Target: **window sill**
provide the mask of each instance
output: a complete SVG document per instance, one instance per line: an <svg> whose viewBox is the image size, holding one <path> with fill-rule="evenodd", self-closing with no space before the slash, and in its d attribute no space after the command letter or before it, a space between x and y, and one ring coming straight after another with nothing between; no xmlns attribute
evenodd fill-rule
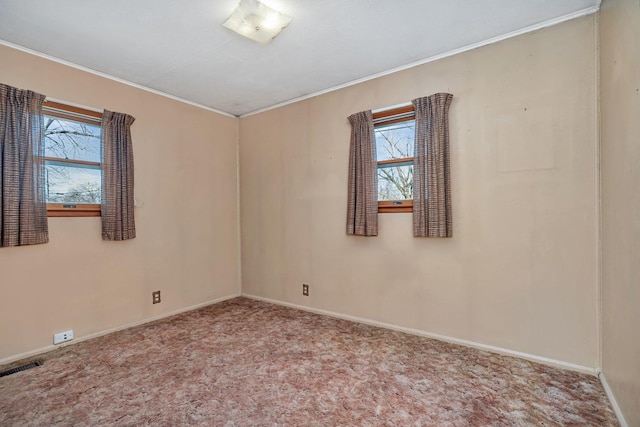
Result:
<svg viewBox="0 0 640 427"><path fill-rule="evenodd" d="M97 204L59 204L47 204L47 213L48 217L101 217L101 205Z"/></svg>
<svg viewBox="0 0 640 427"><path fill-rule="evenodd" d="M378 201L378 213L413 213L413 200L402 200L400 201Z"/></svg>

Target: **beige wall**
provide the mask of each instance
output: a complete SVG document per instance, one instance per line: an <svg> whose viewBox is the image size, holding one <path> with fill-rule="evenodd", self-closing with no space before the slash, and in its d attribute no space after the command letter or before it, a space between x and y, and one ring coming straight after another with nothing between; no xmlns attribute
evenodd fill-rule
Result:
<svg viewBox="0 0 640 427"><path fill-rule="evenodd" d="M630 426L640 426L640 182L640 5L637 0L604 0L600 15L601 55L601 114L603 271L603 372Z"/></svg>
<svg viewBox="0 0 640 427"><path fill-rule="evenodd" d="M137 119L132 127L135 162L136 194L139 206L136 210L137 238L127 242L102 242L99 218L50 218L50 244L37 246L0 249L0 360L52 345L52 333L73 328L77 338L164 314L239 292L237 186L237 120L162 97L2 46L0 46L0 82L46 94L51 97L100 109L104 108L131 114ZM162 290L162 304L152 305L150 293L155 290Z"/></svg>
<svg viewBox="0 0 640 427"><path fill-rule="evenodd" d="M597 355L596 330L597 285L596 262L596 137L595 16L589 16L280 108L240 119L240 160L243 293L299 304L519 351L595 368ZM350 128L346 116L362 110L386 107L444 90L455 94L450 113L453 174L454 237L450 239L413 239L410 214L381 214L379 236L372 239L345 235L348 156ZM311 284L311 297L301 296L301 283Z"/></svg>

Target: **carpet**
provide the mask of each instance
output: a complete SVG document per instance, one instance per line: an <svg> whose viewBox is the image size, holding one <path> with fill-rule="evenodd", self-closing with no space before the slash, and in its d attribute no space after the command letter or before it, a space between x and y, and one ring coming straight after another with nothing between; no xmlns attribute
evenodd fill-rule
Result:
<svg viewBox="0 0 640 427"><path fill-rule="evenodd" d="M0 378L0 426L94 426L98 425L213 426L613 426L619 425L597 378L505 356L243 298L238 298L58 349L40 356L42 366Z"/></svg>

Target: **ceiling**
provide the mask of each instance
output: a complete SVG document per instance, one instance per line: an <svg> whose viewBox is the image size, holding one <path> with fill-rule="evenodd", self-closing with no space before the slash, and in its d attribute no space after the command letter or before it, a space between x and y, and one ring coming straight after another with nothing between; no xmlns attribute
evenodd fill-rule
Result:
<svg viewBox="0 0 640 427"><path fill-rule="evenodd" d="M292 23L268 45L260 45L221 26L237 5L239 0L0 0L0 39L10 46L17 46L193 103L236 116L253 112L428 60L432 58L593 12L599 7L599 0L269 0L262 2L294 18Z"/></svg>

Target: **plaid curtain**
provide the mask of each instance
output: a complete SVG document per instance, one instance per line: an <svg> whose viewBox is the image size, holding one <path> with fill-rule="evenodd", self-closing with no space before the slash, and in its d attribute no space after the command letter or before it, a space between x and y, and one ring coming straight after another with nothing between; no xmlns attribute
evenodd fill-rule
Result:
<svg viewBox="0 0 640 427"><path fill-rule="evenodd" d="M446 93L438 93L430 96L412 100L415 110L416 131L415 142L413 228L415 237L452 237L452 210L451 197L448 111L453 95Z"/></svg>
<svg viewBox="0 0 640 427"><path fill-rule="evenodd" d="M0 246L4 247L48 243L48 228L46 204L42 106L46 96L31 91L19 89L0 83Z"/></svg>
<svg viewBox="0 0 640 427"><path fill-rule="evenodd" d="M347 235L375 236L378 234L377 168L372 112L368 110L348 116L352 127L350 150L348 192Z"/></svg>
<svg viewBox="0 0 640 427"><path fill-rule="evenodd" d="M101 211L102 219L102 240L124 240L136 238L134 214L134 171L132 141L130 128L135 119L129 115L105 110L103 114L102 127L102 203Z"/></svg>

